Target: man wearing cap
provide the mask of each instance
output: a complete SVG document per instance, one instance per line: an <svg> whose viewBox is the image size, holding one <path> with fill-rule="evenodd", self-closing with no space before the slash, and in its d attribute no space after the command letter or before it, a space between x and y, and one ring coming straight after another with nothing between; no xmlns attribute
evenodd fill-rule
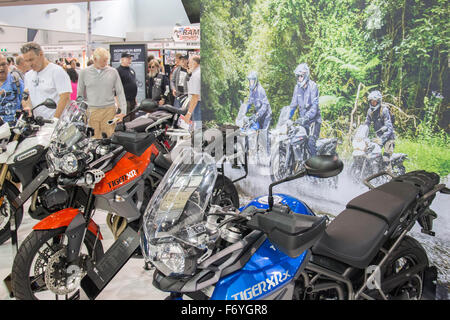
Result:
<svg viewBox="0 0 450 320"><path fill-rule="evenodd" d="M126 99L127 106L127 110L121 111L124 113L129 113L136 105L137 87L136 76L136 72L130 67L132 60L132 55L126 52L121 54L121 63L117 70L121 79Z"/></svg>

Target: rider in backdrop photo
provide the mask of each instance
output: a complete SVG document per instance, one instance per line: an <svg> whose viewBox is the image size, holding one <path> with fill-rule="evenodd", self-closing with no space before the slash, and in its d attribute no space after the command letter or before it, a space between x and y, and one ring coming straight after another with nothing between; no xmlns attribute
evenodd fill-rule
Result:
<svg viewBox="0 0 450 320"><path fill-rule="evenodd" d="M310 156L315 156L317 152L316 142L319 137L322 122L319 105L319 91L316 83L310 79L310 69L306 63L300 63L294 71L297 81L297 83L295 87L290 105L291 108L290 119L294 116L296 110L298 109L298 117L295 123L299 124L309 131L308 148Z"/></svg>
<svg viewBox="0 0 450 320"><path fill-rule="evenodd" d="M9 72L8 63L6 57L0 53L0 117L3 121L8 122L10 126L14 126L16 120L16 111L22 109L22 96L24 88L23 82L17 74Z"/></svg>
<svg viewBox="0 0 450 320"><path fill-rule="evenodd" d="M248 101L247 112L248 112L253 104L254 108L254 115L250 118L254 121L259 125L259 130L262 130L262 135L264 142L262 143L266 145L267 154L270 150L268 135L268 131L272 118L272 112L270 104L265 91L259 81L258 77L258 73L256 71L252 71L248 74L247 78L249 82L249 97Z"/></svg>
<svg viewBox="0 0 450 320"><path fill-rule="evenodd" d="M383 161L389 170L390 160L393 153L395 145L395 137L392 118L388 106L382 102L382 95L380 91L376 90L369 93L368 97L369 107L364 125L370 126L373 122L373 127L377 136L377 138L373 140L382 147L384 147L383 156Z"/></svg>

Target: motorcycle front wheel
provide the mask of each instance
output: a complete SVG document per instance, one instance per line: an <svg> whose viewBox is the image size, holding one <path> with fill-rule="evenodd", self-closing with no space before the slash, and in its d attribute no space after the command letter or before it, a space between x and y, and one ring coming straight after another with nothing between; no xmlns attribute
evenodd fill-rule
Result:
<svg viewBox="0 0 450 320"><path fill-rule="evenodd" d="M273 182L278 181L288 176L288 169L285 165L286 161L286 152L284 148L279 148L273 152L272 153L270 159L270 173L271 181Z"/></svg>
<svg viewBox="0 0 450 320"><path fill-rule="evenodd" d="M21 245L14 260L12 270L11 278L14 297L18 300L45 300L76 299L79 288L79 284L85 273L85 269L83 265L66 267L66 257L67 237L65 234L66 227L56 229L50 230L35 230L31 232ZM99 260L103 255L103 248L101 243L91 232L87 231L84 240L84 247L82 244L80 255L83 259Z"/></svg>
<svg viewBox="0 0 450 320"><path fill-rule="evenodd" d="M2 196L0 197L1 201L0 208L0 245L7 241L11 236L10 228L10 224L11 218L13 214L15 215L16 223L17 228L21 224L23 217L23 206L16 210L14 206L12 205L12 201L19 195L19 191L14 184L7 180L5 180L2 191L1 192Z"/></svg>

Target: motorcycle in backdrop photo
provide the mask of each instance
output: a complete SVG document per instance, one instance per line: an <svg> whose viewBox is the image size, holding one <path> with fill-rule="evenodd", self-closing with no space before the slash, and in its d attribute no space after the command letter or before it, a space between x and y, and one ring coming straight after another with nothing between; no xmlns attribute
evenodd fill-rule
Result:
<svg viewBox="0 0 450 320"><path fill-rule="evenodd" d="M270 157L270 174L272 182L280 180L289 176L299 168L310 156L309 147L308 149L309 135L308 130L297 122L293 122L289 117L291 110L290 106L285 106L281 110L276 128L271 133L271 145L272 145ZM326 138L316 140L317 155L338 155L336 150L338 141L337 138ZM329 179L308 179L312 182L325 183L336 189L339 176L335 176ZM314 128L310 128L309 131L312 132Z"/></svg>
<svg viewBox="0 0 450 320"><path fill-rule="evenodd" d="M440 183L438 174L422 171L412 171L378 187L374 187L370 182L375 176L369 177L366 182L371 189L350 201L342 212L329 224L327 216L318 216L302 201L291 196L273 193L274 186L291 181L301 182L302 177L329 178L342 172L343 164L336 156L320 155L306 160L294 174L271 184L268 196L256 198L238 210L207 205L217 174L215 161L207 154L198 155L196 164L186 164L185 158L190 155L186 152L175 161L154 194L144 213L141 236L141 247L146 260L154 265L153 285L170 296L166 299L179 300L187 297L198 300L244 300L267 299L302 300L415 299L434 299L437 268L429 265L426 251L408 232L417 221L421 225L423 233L433 235L433 221L438 215L429 208L437 193L450 194L450 190Z"/></svg>
<svg viewBox="0 0 450 320"><path fill-rule="evenodd" d="M186 112L167 105L159 106L151 100L144 100L139 107L123 118L112 137L95 140L91 139L92 131L87 125L88 121L87 106L83 103L75 103L65 109L55 130L47 157L50 174L57 179L59 188L68 194L69 201L64 209L53 214L33 227L33 230L22 243L15 258L12 269L12 290L16 299L47 299L51 298L80 299L80 285L89 297L93 300L132 256L139 256L141 251L137 240L137 232L140 226L142 214L154 190L161 180L170 166L170 161L166 157L173 146L167 138L167 128L176 125L179 116ZM104 253L101 231L92 218L97 209L108 211L107 222L113 233L115 241L108 250ZM227 197L238 207L239 203L237 192L228 179L224 178L217 182L215 190L217 203L228 206ZM153 122L149 124L134 120L128 123L123 121L135 111L144 111L153 114ZM73 200L78 194L83 195L84 201L76 204Z"/></svg>
<svg viewBox="0 0 450 320"><path fill-rule="evenodd" d="M36 178L41 179L44 187L29 195L33 197L28 212L33 219L40 220L60 208L51 201L52 197L47 192L50 188L51 182L43 174L46 170L46 153L56 124L56 120L46 120L41 117L33 117L33 110L42 106L53 109L57 108L55 101L48 99L31 109L31 114L24 110L19 111L15 127L10 127L7 122L1 125L0 182L0 245L13 236L13 248L17 243L17 237L16 232L23 219L23 204L29 197L19 205L16 205L16 199L21 196L19 189L20 185L24 191Z"/></svg>
<svg viewBox="0 0 450 320"><path fill-rule="evenodd" d="M403 162L408 159L406 154L402 153L393 153L389 159L384 160L383 157L381 143L378 138L372 139L369 138L369 127L366 125L360 125L356 131L352 143L353 148L351 164L349 171L350 176L355 183L360 184L368 177L383 171L389 171L395 175L401 175L405 174L406 170ZM384 174L376 178L373 183L377 185L387 182L390 178Z"/></svg>
<svg viewBox="0 0 450 320"><path fill-rule="evenodd" d="M269 156L267 150L267 143L269 143L269 133L265 130L261 130L255 114L248 116L246 115L249 107L248 103L241 103L240 109L236 118L235 123L241 130L242 135L245 139L246 143L246 150L248 154L250 164L251 163L260 166L265 166L268 161Z"/></svg>

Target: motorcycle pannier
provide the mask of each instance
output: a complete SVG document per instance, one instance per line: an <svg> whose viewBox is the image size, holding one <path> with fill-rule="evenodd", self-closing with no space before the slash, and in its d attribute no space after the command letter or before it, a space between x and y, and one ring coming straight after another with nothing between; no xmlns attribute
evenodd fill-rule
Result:
<svg viewBox="0 0 450 320"><path fill-rule="evenodd" d="M272 211L265 214L258 214L254 215L247 225L251 228L263 231L267 236L270 242L276 246L282 252L291 257L297 257L316 243L322 235L326 227L326 218L314 216L298 214L291 212L288 208L275 205Z"/></svg>

